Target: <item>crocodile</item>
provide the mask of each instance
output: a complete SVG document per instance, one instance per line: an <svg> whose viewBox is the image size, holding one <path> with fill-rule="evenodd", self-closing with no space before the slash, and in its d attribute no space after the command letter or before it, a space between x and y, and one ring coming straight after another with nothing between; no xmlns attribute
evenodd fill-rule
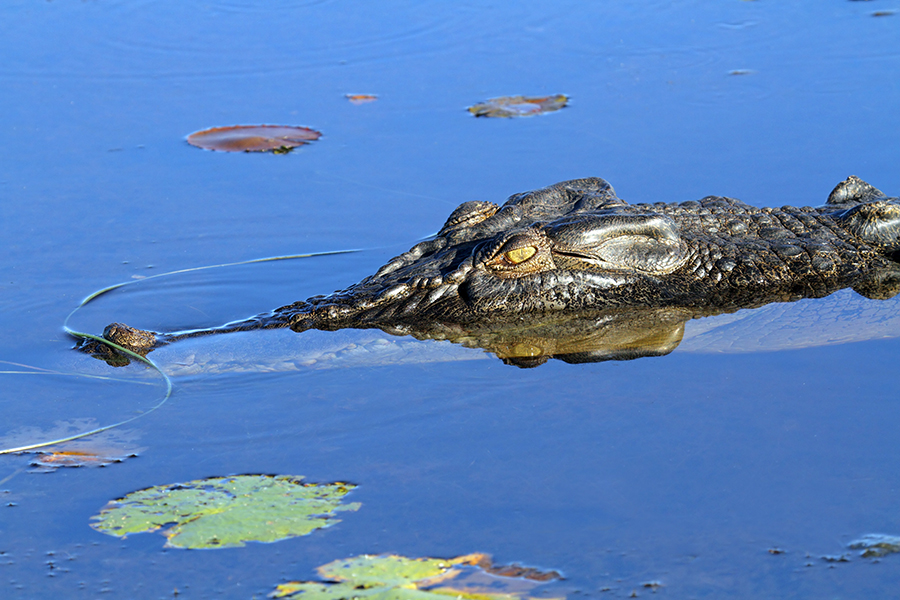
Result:
<svg viewBox="0 0 900 600"><path fill-rule="evenodd" d="M502 206L486 201L467 201L454 210L436 235L412 247L357 284L325 296L316 296L240 321L213 328L174 332L153 332L114 322L104 330L104 339L141 354L183 338L240 331L289 327L295 331L379 328L391 334L444 339L501 339L512 345L523 330L546 327L577 333L597 321L640 322L639 314L677 321L805 298L819 298L848 287L869 298L892 298L900 289L900 202L853 175L836 185L823 207L758 208L729 197L708 196L696 202L630 204L618 198L610 184L601 178L575 179L511 197Z"/></svg>

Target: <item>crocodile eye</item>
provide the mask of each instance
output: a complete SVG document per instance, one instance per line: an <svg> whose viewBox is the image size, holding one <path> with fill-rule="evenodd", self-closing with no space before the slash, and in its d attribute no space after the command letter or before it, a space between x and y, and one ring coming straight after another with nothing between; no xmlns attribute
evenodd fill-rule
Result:
<svg viewBox="0 0 900 600"><path fill-rule="evenodd" d="M531 258L537 253L537 249L533 246L524 246L526 247L516 248L505 253L506 260L513 264L519 264L526 261Z"/></svg>
<svg viewBox="0 0 900 600"><path fill-rule="evenodd" d="M479 249L476 262L493 275L502 279L512 279L549 270L555 268L550 253L550 245L544 234L536 229L519 232L508 238L501 238Z"/></svg>

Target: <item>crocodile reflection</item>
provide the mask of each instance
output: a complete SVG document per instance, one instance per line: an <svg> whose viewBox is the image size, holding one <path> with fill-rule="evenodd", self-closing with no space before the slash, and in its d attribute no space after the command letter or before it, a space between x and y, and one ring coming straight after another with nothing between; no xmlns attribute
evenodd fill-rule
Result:
<svg viewBox="0 0 900 600"><path fill-rule="evenodd" d="M735 320L751 320L750 312L763 310L775 303L789 303L802 299L777 296L770 299L760 298L753 305L731 306L726 309L700 309L680 307L645 308L633 307L515 319L502 323L494 322L489 326L433 326L427 329L416 328L390 329L389 333L409 336L419 340L444 340L469 348L490 352L506 364L524 368L537 367L552 359L572 364L627 360L668 355L682 344L688 322L742 312ZM838 317L851 322L841 323L843 330L856 328L854 341L876 337L887 337L900 334L900 318L893 315L897 302L884 302L884 309L877 309L879 323L854 321L844 313ZM864 297L855 292L851 292L856 298L844 299L844 308L854 312L871 300L888 300L897 294L900 270L878 273L875 279L859 286L866 293ZM833 330L810 333L808 339L819 340L808 345L816 345L834 334ZM770 329L763 331L742 331L744 337L778 334ZM801 345L801 340L785 340L777 350ZM756 345L755 340L731 340L737 345ZM822 321L808 324L823 329ZM791 327L803 325L791 321Z"/></svg>
<svg viewBox="0 0 900 600"><path fill-rule="evenodd" d="M527 368L539 366L551 359L558 359L570 363L600 362L610 360L625 360L670 354L679 344L684 334L685 323L694 316L690 310L675 308L657 309L624 309L595 314L583 314L510 323L481 331L476 330L447 332L410 332L416 339L445 339L466 347L483 349L494 354L506 364Z"/></svg>

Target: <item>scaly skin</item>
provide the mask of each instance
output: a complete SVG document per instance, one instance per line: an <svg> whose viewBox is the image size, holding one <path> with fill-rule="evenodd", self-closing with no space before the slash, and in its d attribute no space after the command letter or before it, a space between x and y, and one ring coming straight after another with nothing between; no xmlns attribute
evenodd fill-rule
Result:
<svg viewBox="0 0 900 600"><path fill-rule="evenodd" d="M342 291L298 302L243 321L216 328L169 334L148 332L117 323L107 328L105 338L141 352L186 337L263 328L290 327L296 330L378 327L392 333L410 333L424 338L434 331L492 330L527 319L589 314L616 309L683 307L697 314L711 314L774 302L824 296L847 286L873 297L896 294L900 235L900 203L853 176L836 186L825 206L818 208L756 208L735 199L711 196L695 202L630 205L616 197L612 187L599 177L567 181L533 192L514 195L501 207L488 202L467 202L454 211L437 236L394 258L373 275Z"/></svg>

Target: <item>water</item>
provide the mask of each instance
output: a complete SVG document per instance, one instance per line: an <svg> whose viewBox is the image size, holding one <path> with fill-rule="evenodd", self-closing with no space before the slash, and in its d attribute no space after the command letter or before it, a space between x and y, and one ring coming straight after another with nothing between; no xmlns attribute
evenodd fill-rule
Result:
<svg viewBox="0 0 900 600"><path fill-rule="evenodd" d="M164 329L217 324L351 284L437 228L460 201L493 200L565 179L591 175L606 177L626 201L681 201L721 193L763 206L822 203L833 186L852 172L892 195L900 191L900 57L897 16L873 17L894 3L833 1L779 6L764 2L465 3L211 2L6 2L1 10L0 132L0 359L76 375L1 375L0 435L27 426L50 430L56 421L91 418L99 425L126 418L159 402L163 390L142 367L104 371L126 381L88 380L76 374L104 372L103 365L73 352L60 326L87 293L123 280L138 282L77 312L70 325L97 333L111 320ZM657 594L674 598L887 597L900 585L897 557L861 559L845 545L866 533L899 534L896 339L731 356L684 353L620 363L516 369L491 359L284 372L176 377L174 396L160 409L127 426L141 456L104 468L27 474L28 455L0 460L0 584L3 597L173 597L262 597L285 579L314 579L316 565L365 552L445 557L477 551L566 574L544 593L621 597L652 594L643 582L661 581ZM351 497L364 505L336 527L293 540L222 551L167 551L158 533L114 539L88 528L89 519L109 500L148 486L236 473L276 473L359 483ZM287 156L214 154L187 146L185 135L212 125L289 123L322 130L324 138ZM570 107L542 117L513 120L473 119L464 108L498 94L570 94ZM145 281L136 278L186 268L278 255L350 248L364 252ZM346 93L378 93L377 102L356 107L343 98ZM850 563L831 563L820 557L848 553Z"/></svg>

